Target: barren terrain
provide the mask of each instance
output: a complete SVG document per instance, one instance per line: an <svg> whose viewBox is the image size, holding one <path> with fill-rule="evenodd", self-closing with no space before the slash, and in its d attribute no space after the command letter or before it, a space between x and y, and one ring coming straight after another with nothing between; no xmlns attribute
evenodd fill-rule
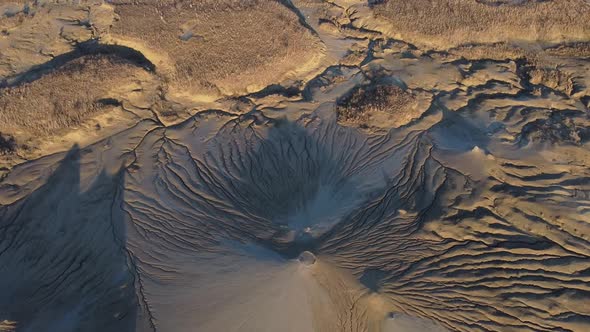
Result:
<svg viewBox="0 0 590 332"><path fill-rule="evenodd" d="M584 332L590 330L590 25L590 2L581 0L399 0L221 0L58 1L0 0L0 331L187 331L373 331L557 331Z"/></svg>

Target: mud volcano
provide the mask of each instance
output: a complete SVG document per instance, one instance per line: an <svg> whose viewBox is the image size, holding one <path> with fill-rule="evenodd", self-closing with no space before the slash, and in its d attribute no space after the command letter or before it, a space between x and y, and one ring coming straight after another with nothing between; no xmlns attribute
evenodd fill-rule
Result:
<svg viewBox="0 0 590 332"><path fill-rule="evenodd" d="M152 332L283 331L390 332L431 331L589 331L590 325L590 37L581 13L590 13L590 5L583 1L354 1L192 0L55 2L0 1L0 121L0 174L0 331L92 331ZM515 36L522 23L515 16L556 23ZM447 11L466 20L445 21Z"/></svg>

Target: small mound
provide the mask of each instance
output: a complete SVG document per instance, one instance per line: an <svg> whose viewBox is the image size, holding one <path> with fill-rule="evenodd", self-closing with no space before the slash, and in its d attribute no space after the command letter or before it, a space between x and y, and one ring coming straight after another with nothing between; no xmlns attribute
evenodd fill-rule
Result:
<svg viewBox="0 0 590 332"><path fill-rule="evenodd" d="M299 256L298 260L303 264L308 266L311 265L315 264L316 260L316 256L312 253L308 251L303 251Z"/></svg>
<svg viewBox="0 0 590 332"><path fill-rule="evenodd" d="M110 31L116 43L127 43L147 54L156 63L159 72L169 79L171 88L200 95L214 96L219 93L231 95L240 93L257 91L272 83L278 83L292 76L298 76L312 70L320 55L321 41L301 23L297 15L278 1L262 0L235 1L231 0L217 1L114 1L115 11L119 18Z"/></svg>
<svg viewBox="0 0 590 332"><path fill-rule="evenodd" d="M550 68L533 68L529 71L530 81L532 84L543 85L549 88L559 91L568 95L572 95L574 91L574 82L571 74L562 71L558 69Z"/></svg>
<svg viewBox="0 0 590 332"><path fill-rule="evenodd" d="M421 102L424 97L405 90L397 86L391 85L378 85L374 86L364 86L356 88L352 93L338 102L336 109L338 116L338 121L341 125L365 128L372 128L385 129L403 126L409 123L414 119L419 118L426 109Z"/></svg>

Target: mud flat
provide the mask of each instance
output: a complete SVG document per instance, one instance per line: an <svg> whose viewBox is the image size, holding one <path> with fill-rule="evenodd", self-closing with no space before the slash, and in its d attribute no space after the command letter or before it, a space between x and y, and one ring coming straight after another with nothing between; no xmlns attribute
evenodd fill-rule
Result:
<svg viewBox="0 0 590 332"><path fill-rule="evenodd" d="M102 29L110 24L110 18L104 10L104 6L101 1L7 1L0 1L0 83L34 67L45 63L60 55L71 52L77 43L84 42L95 38Z"/></svg>

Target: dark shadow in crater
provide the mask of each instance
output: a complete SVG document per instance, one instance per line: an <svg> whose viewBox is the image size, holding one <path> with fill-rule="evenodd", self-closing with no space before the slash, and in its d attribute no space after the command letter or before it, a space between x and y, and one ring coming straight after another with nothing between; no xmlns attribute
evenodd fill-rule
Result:
<svg viewBox="0 0 590 332"><path fill-rule="evenodd" d="M121 188L124 172L112 175L100 173L87 191L80 192L80 150L76 146L68 152L44 185L14 204L0 207L0 295L0 320L16 321L16 331L135 331L140 308L134 287L135 274L124 248L125 234L125 216L119 207L124 198Z"/></svg>
<svg viewBox="0 0 590 332"><path fill-rule="evenodd" d="M237 209L259 217L272 229L274 235L266 238L258 236L255 231L243 228L239 230L262 245L286 258L296 258L305 250L319 255L324 249L347 246L346 242L356 243L358 239L374 240L381 235L396 232L402 237L419 229L423 223L442 214L444 206L439 195L461 181L461 175L445 169L433 159L427 156L429 148L424 138L418 138L406 164L400 165L407 170L401 172L404 178L383 179L382 186L367 188L367 181L373 181L375 176L382 177L383 165L378 158L390 158L389 152L385 152L385 157L380 157L384 152L374 147L360 159L354 159L363 145L367 135L355 130L339 126L333 121L326 120L319 123L309 117L294 123L286 120L262 119L254 114L249 115L256 124L246 127L241 121L248 122L246 117L218 133L219 142L210 148L208 168L220 170L219 178L231 178L231 196L219 197L223 199L231 199ZM422 211L415 220L395 220L399 209L411 211ZM367 174L354 174L349 170L360 167ZM365 163L372 158L377 158L373 163ZM445 183L435 183L445 177Z"/></svg>
<svg viewBox="0 0 590 332"><path fill-rule="evenodd" d="M425 222L442 215L446 202L440 201L441 194L463 184L462 174L446 169L428 156L429 147L426 138L417 138L406 162L402 163L401 178L383 179L382 185L367 187L367 183L384 176L381 172L392 172L383 168L385 161L392 157L389 151L381 151L377 146L366 150L366 154L358 153L366 142L367 135L356 130L339 126L332 120L317 122L311 118L304 118L297 122L261 118L254 114L249 115L256 124L245 127L248 119L244 118L218 133L219 142L210 148L208 168L220 170L219 178L231 178L231 196L221 196L222 199L231 199L236 208L251 215L259 216L273 233L271 237L261 237L252 229L239 229L249 238L286 258L296 258L304 251L320 254L340 248L347 251L356 245L362 245L363 240L372 241L386 234L400 234L400 238L415 232ZM399 218L398 209L410 211L423 211L415 219ZM359 167L363 173L350 172Z"/></svg>
<svg viewBox="0 0 590 332"><path fill-rule="evenodd" d="M210 148L206 156L208 168L219 170L218 178L231 180L231 195L217 192L221 199L230 199L237 209L258 217L275 233L271 238L260 238L254 230L240 229L249 237L288 258L295 258L303 251L314 251L317 238L338 223L356 205L360 204L364 199L352 180L345 175L346 169L350 167L344 160L347 152L345 142L347 135L343 129L333 124L319 125L313 132L303 126L303 121L296 123L285 120L262 119L260 114L251 114L249 118L237 120L234 127L223 129L217 136L215 145ZM243 129L243 123L251 120L258 122Z"/></svg>

